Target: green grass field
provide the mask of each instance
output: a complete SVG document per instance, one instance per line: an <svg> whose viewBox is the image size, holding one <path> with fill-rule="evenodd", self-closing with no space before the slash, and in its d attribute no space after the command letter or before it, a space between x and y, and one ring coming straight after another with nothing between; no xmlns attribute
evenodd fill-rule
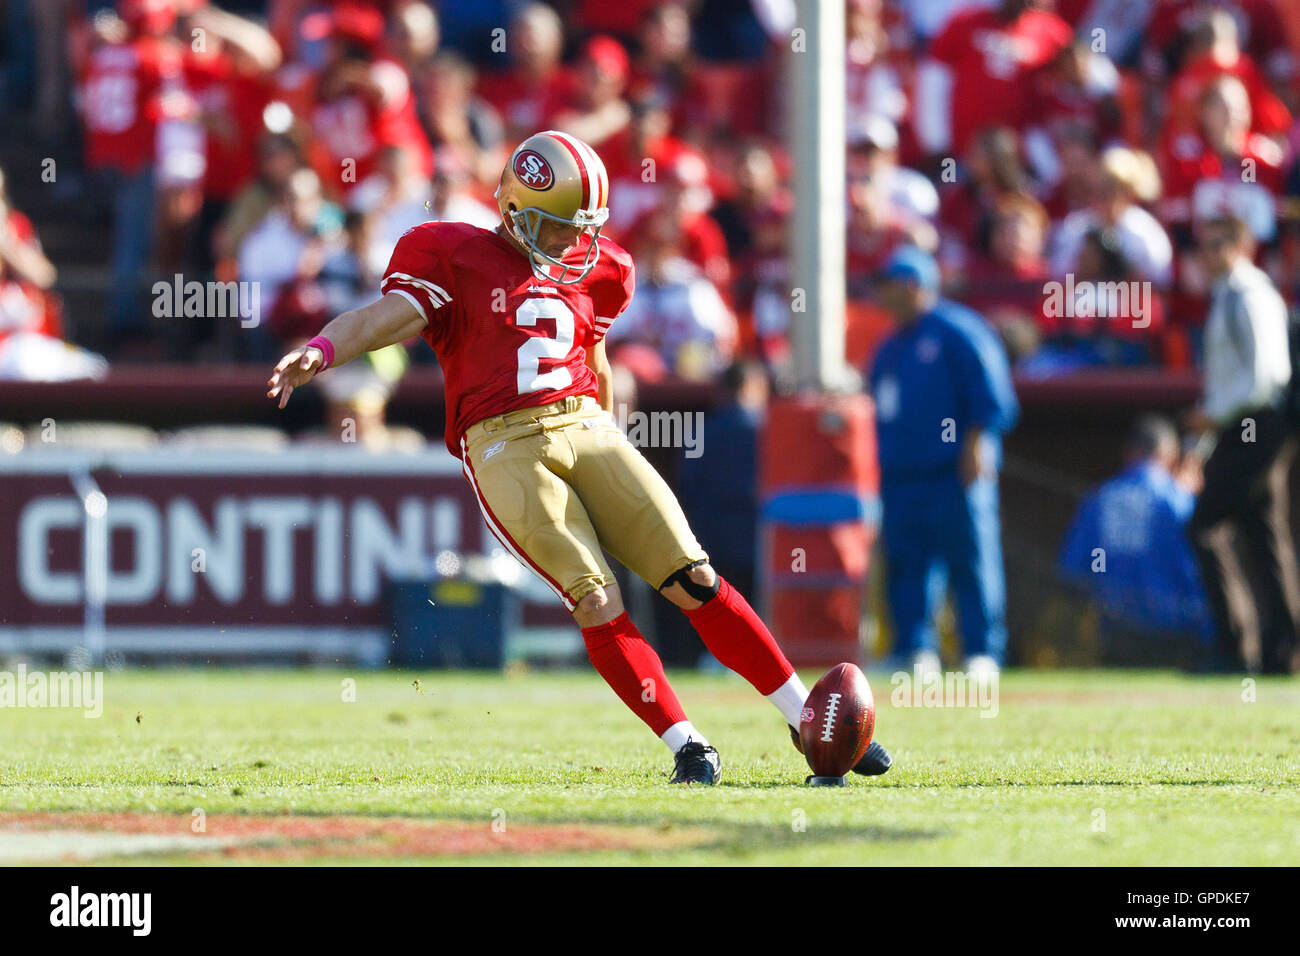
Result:
<svg viewBox="0 0 1300 956"><path fill-rule="evenodd" d="M905 708L891 705L889 675L869 673L877 700L877 736L896 756L892 772L874 780L851 777L848 789L811 789L801 785L807 770L774 710L736 677L679 674L673 680L692 719L721 751L725 778L714 789L669 787L670 755L592 674L517 673L504 676L386 672L193 669L108 673L100 719L60 709L0 709L0 862L39 862L300 862L678 864L1300 864L1300 680L1260 679L1247 703L1240 679L1114 672L1004 674L996 718L973 709ZM159 828L192 839L79 853L85 834L103 827L154 832L144 814L158 815ZM240 822L271 817L303 825L297 830L258 829L232 849L205 843L241 833ZM348 835L360 819L382 832L358 843ZM191 838L191 820L202 815L207 829ZM346 679L355 679L355 702L344 701Z"/></svg>

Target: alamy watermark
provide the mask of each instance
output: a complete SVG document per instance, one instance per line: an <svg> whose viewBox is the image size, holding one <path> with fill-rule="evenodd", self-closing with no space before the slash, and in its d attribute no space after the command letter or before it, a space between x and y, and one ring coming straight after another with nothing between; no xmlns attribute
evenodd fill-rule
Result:
<svg viewBox="0 0 1300 956"><path fill-rule="evenodd" d="M704 439L704 416L702 412L660 411L648 412L630 409L626 403L618 403L612 417L618 428L631 444L638 448L679 448L684 450L684 457L694 459L702 456Z"/></svg>
<svg viewBox="0 0 1300 956"><path fill-rule="evenodd" d="M86 718L99 718L103 711L103 671L60 671L56 672L28 671L25 664L19 664L14 671L0 671L0 708L63 708L82 709Z"/></svg>
<svg viewBox="0 0 1300 956"><path fill-rule="evenodd" d="M51 910L49 920L51 927L84 928L118 927L130 929L133 935L138 937L151 935L152 894L148 892L82 892L78 885L72 885L69 891L52 894L50 901Z"/></svg>
<svg viewBox="0 0 1300 956"><path fill-rule="evenodd" d="M1153 304L1152 283L1148 281L1076 281L1075 276L1069 272L1064 282L1050 281L1044 284L1044 314L1050 318L1102 318L1115 320L1130 319L1133 328L1144 329L1151 325Z"/></svg>
<svg viewBox="0 0 1300 956"><path fill-rule="evenodd" d="M176 273L171 282L161 280L153 284L153 316L160 318L238 318L242 328L259 327L261 319L260 296L260 283L255 281L185 281L182 274Z"/></svg>
<svg viewBox="0 0 1300 956"><path fill-rule="evenodd" d="M952 708L979 708L981 718L996 717L999 709L998 698L999 676L997 671L970 673L959 671L928 670L917 667L913 672L897 671L891 677L891 705L897 707Z"/></svg>

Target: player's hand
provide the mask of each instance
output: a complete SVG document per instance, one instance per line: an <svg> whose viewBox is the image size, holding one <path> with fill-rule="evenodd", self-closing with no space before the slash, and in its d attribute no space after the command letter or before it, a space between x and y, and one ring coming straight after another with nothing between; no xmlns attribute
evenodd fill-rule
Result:
<svg viewBox="0 0 1300 956"><path fill-rule="evenodd" d="M324 363L324 355L320 349L313 347L304 347L291 351L280 360L268 382L268 398L279 397L279 408L284 409L294 389L311 380Z"/></svg>

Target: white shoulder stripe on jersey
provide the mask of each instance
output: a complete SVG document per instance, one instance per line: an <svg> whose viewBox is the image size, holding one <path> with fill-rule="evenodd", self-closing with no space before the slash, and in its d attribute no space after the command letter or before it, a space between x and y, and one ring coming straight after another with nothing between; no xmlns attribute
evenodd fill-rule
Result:
<svg viewBox="0 0 1300 956"><path fill-rule="evenodd" d="M403 280L426 290L434 300L436 307L450 302L452 297L440 286L421 278L398 272L389 273L389 278Z"/></svg>
<svg viewBox="0 0 1300 956"><path fill-rule="evenodd" d="M409 296L414 292L421 292L427 296L434 309L440 309L444 304L440 299L424 286L406 279L399 279L392 276L384 280L380 288L381 294L400 291L399 286L405 286L409 291L405 294Z"/></svg>

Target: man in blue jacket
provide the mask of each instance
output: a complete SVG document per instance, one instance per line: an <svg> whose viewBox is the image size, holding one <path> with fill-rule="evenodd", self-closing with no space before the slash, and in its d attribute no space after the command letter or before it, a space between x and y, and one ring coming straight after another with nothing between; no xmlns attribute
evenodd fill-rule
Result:
<svg viewBox="0 0 1300 956"><path fill-rule="evenodd" d="M1002 661L1006 644L1004 572L1001 549L997 475L1001 458L1001 437L1015 422L1019 414L1006 354L996 334L976 312L939 297L939 270L932 256L907 246L891 256L880 277L879 298L899 327L879 348L870 371L882 481L883 535L889 577L888 594L896 635L896 653L923 670L938 670L938 638L933 619L947 587L951 587L969 672L994 673Z"/></svg>
<svg viewBox="0 0 1300 956"><path fill-rule="evenodd" d="M1066 536L1059 559L1060 571L1067 581L1085 590L1097 603L1105 617L1102 638L1105 663L1169 663L1172 656L1193 664L1199 646L1209 645L1211 622L1196 562L1184 530L1195 505L1192 493L1178 484L1171 472L1178 457L1178 434L1170 422L1150 414L1136 421L1125 442L1125 468L1083 501Z"/></svg>

